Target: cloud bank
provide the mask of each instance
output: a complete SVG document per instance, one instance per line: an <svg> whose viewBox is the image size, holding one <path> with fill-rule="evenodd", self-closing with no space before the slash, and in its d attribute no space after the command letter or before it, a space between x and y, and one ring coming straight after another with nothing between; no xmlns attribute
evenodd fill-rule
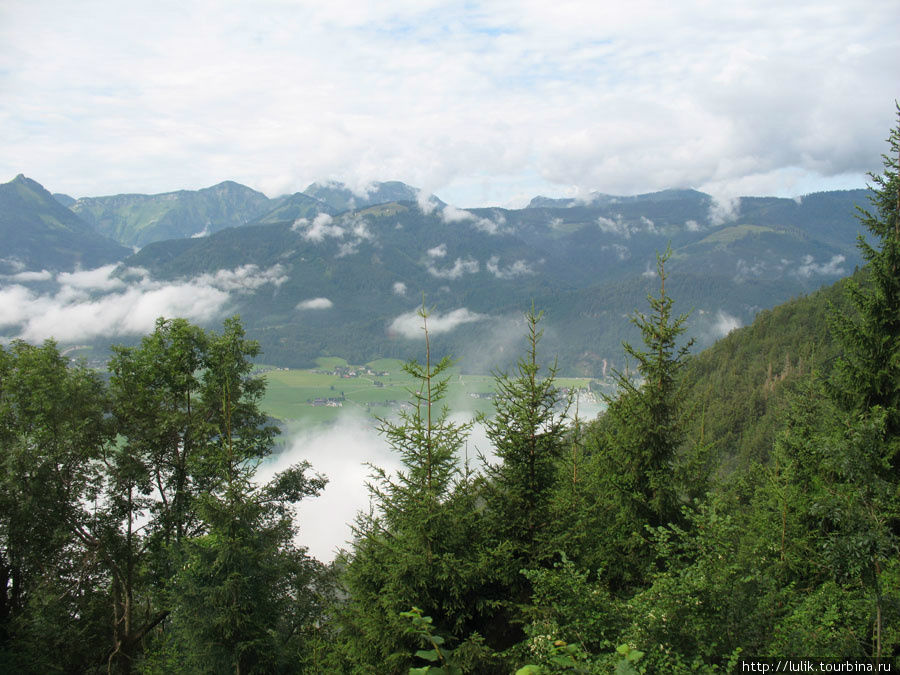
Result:
<svg viewBox="0 0 900 675"><path fill-rule="evenodd" d="M297 304L296 309L301 310L315 310L328 309L333 307L333 303L330 299L322 297L314 298L303 301Z"/></svg>
<svg viewBox="0 0 900 675"><path fill-rule="evenodd" d="M445 314L433 313L428 316L428 332L435 335L448 332L463 324L482 321L488 319L487 315L472 312L466 308L459 308ZM408 339L421 339L423 335L423 326L422 319L418 314L418 310L414 310L396 317L391 323L388 329L389 333L401 336Z"/></svg>
<svg viewBox="0 0 900 675"><path fill-rule="evenodd" d="M116 266L110 265L95 269L55 275L55 288L35 290L19 283L0 287L0 334L36 342L49 338L69 343L104 337L139 335L152 331L157 317L183 317L196 322L205 323L218 319L226 313L235 296L252 293L267 285L277 288L287 280L284 268L278 264L264 271L253 265L245 265L234 269L202 274L190 279L175 281L153 280L145 270L136 269L126 270L119 276L114 276Z"/></svg>
<svg viewBox="0 0 900 675"><path fill-rule="evenodd" d="M460 278L465 274L474 274L478 272L480 268L478 261L468 256L465 260L457 258L452 267L439 269L432 263L427 264L427 270L432 276L442 279L455 280Z"/></svg>
<svg viewBox="0 0 900 675"><path fill-rule="evenodd" d="M692 0L666 4L641 0L623 5L492 0L470 5L440 0L419 3L277 2L220 5L207 0L179 4L117 3L85 0L82 12L63 12L48 0L8 0L0 24L0 114L6 134L0 176L26 172L54 190L78 196L200 188L231 178L275 196L332 178L357 186L395 177L469 206L504 203L513 195L632 194L681 185L730 194L801 194L812 190L864 185L866 171L880 169L884 135L892 125L900 47L900 19L895 0L870 0L865 11L849 0L760 1L735 7Z"/></svg>

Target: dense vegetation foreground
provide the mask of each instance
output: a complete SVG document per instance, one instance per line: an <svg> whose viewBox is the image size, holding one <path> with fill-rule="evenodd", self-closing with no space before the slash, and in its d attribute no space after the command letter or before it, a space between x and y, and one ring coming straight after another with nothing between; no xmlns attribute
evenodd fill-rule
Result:
<svg viewBox="0 0 900 675"><path fill-rule="evenodd" d="M17 341L0 352L0 671L12 673L565 673L761 672L764 657L834 659L859 668L900 665L900 253L900 126L891 133L884 175L874 177L872 213L862 212L872 242L859 241L866 264L825 311L821 295L763 315L757 324L690 360L666 285L665 254L658 261L659 292L634 320L644 336L641 348L625 346L631 365L598 420L581 421L540 356L540 314L529 312L524 354L514 372L497 375L494 415L482 418L497 457L461 459L469 426L452 423L441 403L449 359L431 359L426 308L421 311L427 359L406 365L417 382L410 411L379 426L405 468L395 475L372 466L370 511L358 516L352 548L327 567L306 555L294 507L327 483L303 462L261 484L254 477L258 462L272 451L275 432L259 409L264 383L250 371L258 349L234 318L215 334L178 319L161 321L139 346L115 349L107 378L67 361L51 341L37 348Z"/></svg>

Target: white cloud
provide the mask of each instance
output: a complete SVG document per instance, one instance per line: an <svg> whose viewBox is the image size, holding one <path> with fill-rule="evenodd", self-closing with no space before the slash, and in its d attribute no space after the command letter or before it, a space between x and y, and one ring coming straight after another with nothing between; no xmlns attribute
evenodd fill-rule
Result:
<svg viewBox="0 0 900 675"><path fill-rule="evenodd" d="M726 194L727 193L721 193L717 195L713 195L713 200L710 205L708 215L711 226L716 227L734 221L738 218L740 210L740 197Z"/></svg>
<svg viewBox="0 0 900 675"><path fill-rule="evenodd" d="M444 258L447 254L447 248L446 244L441 244L432 248L427 251L427 255L431 258Z"/></svg>
<svg viewBox="0 0 900 675"><path fill-rule="evenodd" d="M711 330L715 340L724 337L734 330L741 327L742 323L738 318L731 315L724 311L720 310L717 314Z"/></svg>
<svg viewBox="0 0 900 675"><path fill-rule="evenodd" d="M502 213L498 213L493 220L475 215L468 211L457 208L447 203L441 211L441 216L445 223L471 222L475 229L482 231L488 234L495 235L505 232L505 218Z"/></svg>
<svg viewBox="0 0 900 675"><path fill-rule="evenodd" d="M323 297L319 297L306 300L299 303L295 308L299 310L311 310L328 309L333 307L333 303L330 299Z"/></svg>
<svg viewBox="0 0 900 675"><path fill-rule="evenodd" d="M802 278L808 278L815 275L826 276L839 276L846 275L847 271L841 266L846 260L845 256L841 255L835 255L826 263L815 263L813 256L807 255L802 258L800 266L796 269L795 274Z"/></svg>
<svg viewBox="0 0 900 675"><path fill-rule="evenodd" d="M144 270L125 270L120 278L112 276L116 266L56 275L57 288L51 292L37 292L18 284L0 289L0 328L17 330L17 336L29 341L39 341L52 337L62 342L74 342L103 336L112 337L149 333L158 317L184 317L196 322L205 323L220 317L228 308L234 295L249 293L267 285L280 286L287 278L281 265L260 271L255 265L246 265L232 270L222 270L179 281L160 281L151 279ZM127 285L123 279L132 279Z"/></svg>
<svg viewBox="0 0 900 675"><path fill-rule="evenodd" d="M428 317L428 329L432 336L451 331L460 325L484 320L488 318L486 315L472 312L466 308L459 308L446 314L442 314L434 312ZM396 317L389 326L389 332L410 339L417 339L423 337L423 323L421 318L418 314L418 309Z"/></svg>
<svg viewBox="0 0 900 675"><path fill-rule="evenodd" d="M697 232L701 230L701 225L694 220L690 219L685 222L685 230L692 232Z"/></svg>
<svg viewBox="0 0 900 675"><path fill-rule="evenodd" d="M445 223L453 223L471 220L475 218L470 212L457 208L450 204L444 206L441 212L441 217Z"/></svg>
<svg viewBox="0 0 900 675"><path fill-rule="evenodd" d="M432 194L423 190L419 190L416 195L416 200L419 207L425 215L430 215L439 205Z"/></svg>
<svg viewBox="0 0 900 675"><path fill-rule="evenodd" d="M210 234L209 223L204 226L204 229L195 233L191 235L191 238L205 238Z"/></svg>
<svg viewBox="0 0 900 675"><path fill-rule="evenodd" d="M358 251L360 242L359 240L349 242L345 242L339 245L338 252L335 257L340 258L351 255L355 255Z"/></svg>
<svg viewBox="0 0 900 675"><path fill-rule="evenodd" d="M512 264L505 267L500 266L499 256L492 256L486 264L486 267L489 272L499 279L510 279L534 274L533 269L529 266L525 260L515 260Z"/></svg>
<svg viewBox="0 0 900 675"><path fill-rule="evenodd" d="M479 272L479 264L477 260L470 257L465 259L457 258L451 268L439 269L432 264L427 265L427 270L433 277L452 280L461 278L464 274L468 273L473 274Z"/></svg>
<svg viewBox="0 0 900 675"><path fill-rule="evenodd" d="M358 240L370 240L374 239L374 235L370 232L368 222L363 219L359 219L352 223L351 232Z"/></svg>
<svg viewBox="0 0 900 675"><path fill-rule="evenodd" d="M195 279L197 283L211 286L215 288L229 292L235 291L244 293L253 291L264 285L269 284L279 287L288 279L283 265L277 264L266 270L260 270L255 264L247 264L231 270L224 269L211 273L202 274Z"/></svg>
<svg viewBox="0 0 900 675"><path fill-rule="evenodd" d="M0 277L15 282L48 281L53 278L53 273L47 270L42 270L40 271L24 271L13 274Z"/></svg>
<svg viewBox="0 0 900 675"><path fill-rule="evenodd" d="M208 0L178 4L117 3L85 0L80 12L60 12L52 1L7 0L0 23L0 114L6 134L0 176L26 172L56 190L79 196L205 187L228 177L277 196L332 177L356 187L391 177L424 186L463 205L485 205L500 182L508 193L559 194L602 192L630 194L668 187L722 184L752 176L777 192L839 180L862 187L865 171L880 169L884 135L892 125L900 21L894 0L871 0L865 12L848 0L759 1L735 7L693 0L665 5L644 0L617 6L595 3L489 0L474 7L441 0L413 3L304 2L228 3L224 9ZM246 103L266 99L264 110Z"/></svg>
<svg viewBox="0 0 900 675"><path fill-rule="evenodd" d="M743 259L738 259L736 266L736 273L734 279L737 282L741 282L751 278L759 278L767 271L768 267L767 262L760 260L749 262Z"/></svg>
<svg viewBox="0 0 900 675"><path fill-rule="evenodd" d="M333 225L333 219L328 213L319 213L307 227L302 236L309 241L320 242L326 237L340 238L344 236L345 231L340 225ZM297 227L297 220L291 228L293 229Z"/></svg>
<svg viewBox="0 0 900 675"><path fill-rule="evenodd" d="M395 282L392 287L392 292L396 295L401 296L405 296L407 293L407 285L402 282Z"/></svg>
<svg viewBox="0 0 900 675"><path fill-rule="evenodd" d="M312 466L309 476L318 472L328 478L328 482L320 496L303 500L298 509L300 529L298 543L308 547L310 554L322 561L332 561L337 549L345 547L352 537L350 527L359 511L367 511L369 496L365 486L370 474L367 462L393 472L400 468L400 464L383 438L375 431L372 418L357 414L344 413L334 425L301 430L292 436L285 451L270 458L260 466L256 476L257 483L265 483L277 473L301 461L308 461Z"/></svg>
<svg viewBox="0 0 900 675"><path fill-rule="evenodd" d="M115 277L113 273L117 267L116 263L89 270L81 270L70 273L62 272L57 275L57 280L61 285L80 289L106 291L125 287L125 283L122 279Z"/></svg>
<svg viewBox="0 0 900 675"><path fill-rule="evenodd" d="M637 232L638 228L623 221L621 214L617 214L614 220L601 216L597 218L597 225L602 233L617 235L629 240L633 232Z"/></svg>

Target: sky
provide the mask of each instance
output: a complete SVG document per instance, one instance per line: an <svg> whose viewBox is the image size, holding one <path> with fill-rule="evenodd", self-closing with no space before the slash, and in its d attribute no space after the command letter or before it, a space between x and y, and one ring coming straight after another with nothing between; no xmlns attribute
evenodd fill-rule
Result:
<svg viewBox="0 0 900 675"><path fill-rule="evenodd" d="M867 171L878 171L900 91L900 7L895 0L851 0L627 2L520 0L453 2L441 0L217 1L2 0L0 14L0 183L22 172L51 190L75 197L197 189L232 179L273 196L303 190L310 182L336 180L362 191L373 181L400 180L462 207L524 205L535 195L635 194L669 188L693 187L722 198L744 195L794 196L819 190L865 187Z"/></svg>

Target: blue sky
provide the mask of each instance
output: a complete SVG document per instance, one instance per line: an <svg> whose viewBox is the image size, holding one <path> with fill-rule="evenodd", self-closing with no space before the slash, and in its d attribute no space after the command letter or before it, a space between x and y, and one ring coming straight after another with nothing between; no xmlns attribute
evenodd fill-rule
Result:
<svg viewBox="0 0 900 675"><path fill-rule="evenodd" d="M522 206L534 195L631 194L673 187L694 187L723 198L740 195L797 195L817 190L864 186L866 171L878 171L900 89L900 14L895 0L850 1L650 2L609 3L535 0L460 3L431 0L296 2L289 0L144 2L5 0L0 6L0 182L23 172L49 189L77 196L203 188L224 180L236 180L273 196L301 190L312 181L341 180L360 190L375 180L403 180L459 206Z"/></svg>

